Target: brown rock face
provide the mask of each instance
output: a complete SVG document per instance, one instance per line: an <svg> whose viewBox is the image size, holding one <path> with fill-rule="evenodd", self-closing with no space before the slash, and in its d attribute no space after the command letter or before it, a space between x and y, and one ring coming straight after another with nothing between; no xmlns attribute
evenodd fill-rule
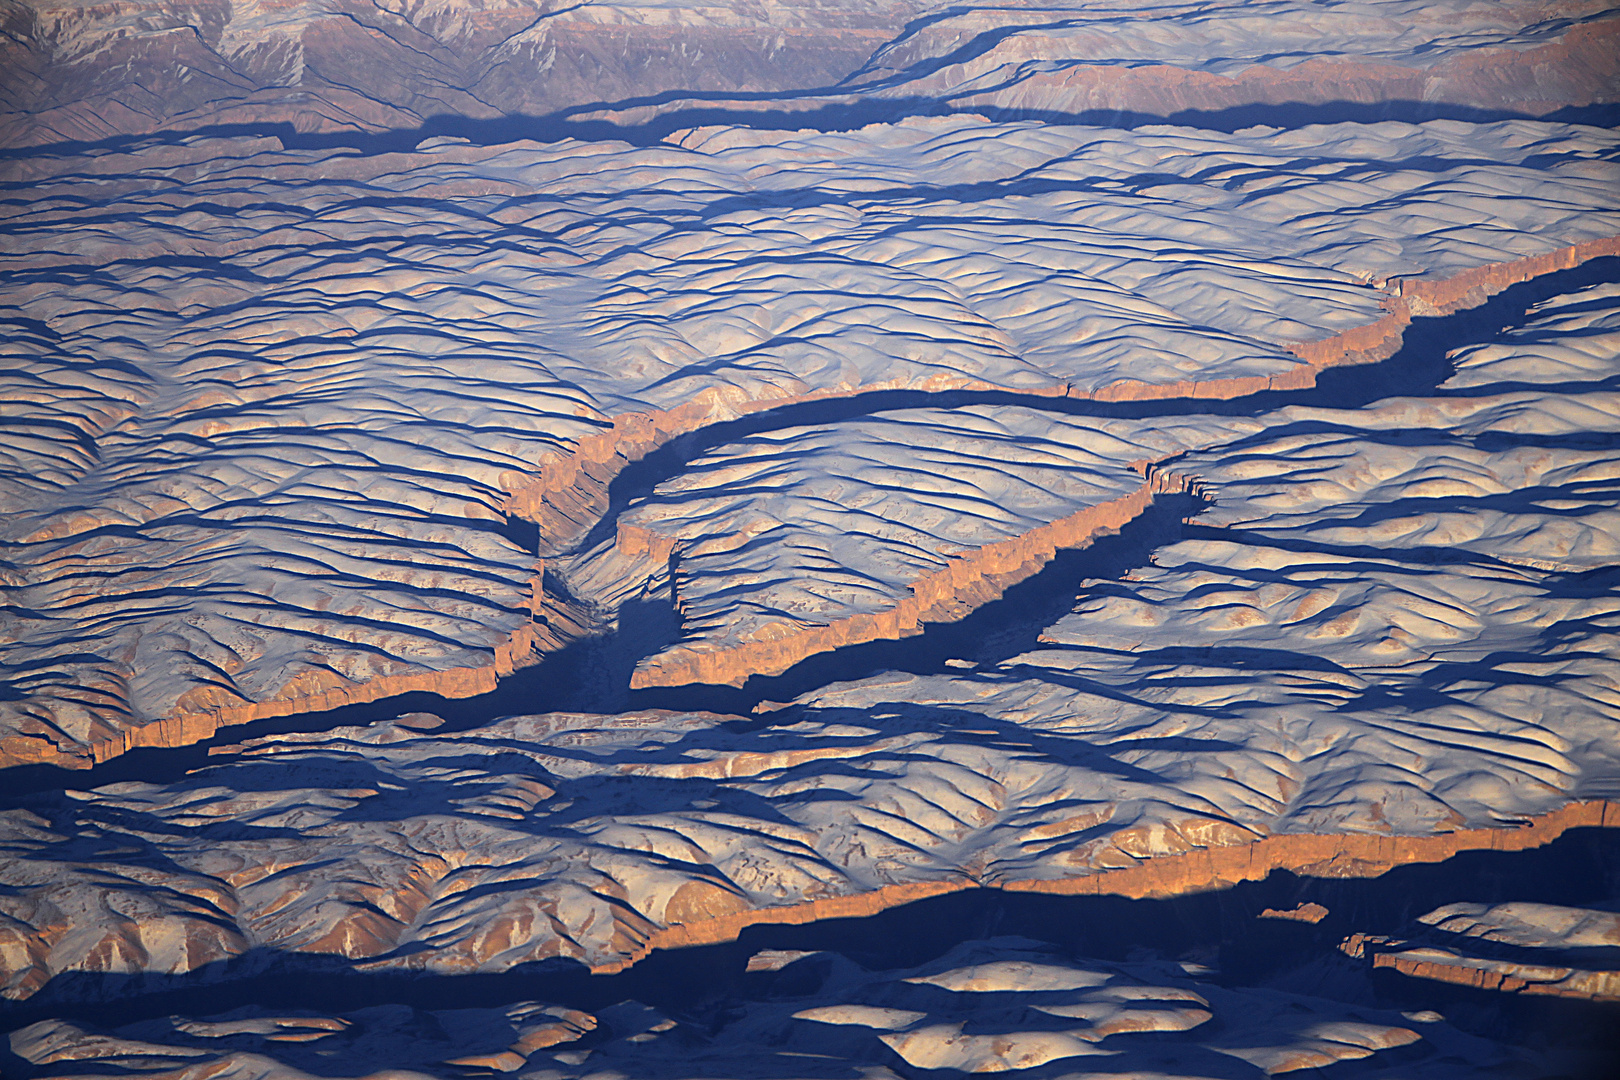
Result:
<svg viewBox="0 0 1620 1080"><path fill-rule="evenodd" d="M1581 1074L1567 1045L1531 1063L1545 1032L1460 1031L1620 1004L1620 126L1620 8L1605 0L705 0L0 0L0 883L0 1022L0 1071L33 1075L297 1078L776 1076L820 1080L1035 1070L1043 1075L1270 1076L1319 1070L1466 1078Z"/></svg>
<svg viewBox="0 0 1620 1080"><path fill-rule="evenodd" d="M636 673L636 688L694 683L741 685L752 675L777 675L802 659L849 644L905 637L926 622L955 621L1039 570L1058 549L1083 546L1135 518L1158 492L1185 489L1186 479L1157 474L1134 495L952 561L950 569L916 583L914 596L888 612L853 617L833 625L717 653L687 655L677 652ZM532 578L534 622L520 627L497 649L490 665L351 681L332 676L290 680L277 695L252 703L231 703L193 696L176 712L151 724L105 731L83 754L64 753L58 746L35 738L8 739L0 748L0 766L41 762L84 769L137 747L179 747L210 739L219 729L267 718L318 712L422 691L458 699L490 692L502 678L589 632L590 616L545 593L542 573ZM1164 400L1187 397L1220 401L1266 391L1311 387L1320 371L1342 365L1378 362L1396 352L1413 315L1447 314L1474 306L1511 285L1620 252L1620 238L1605 238L1574 245L1543 255L1475 268L1447 278L1402 280L1384 318L1322 340L1291 346L1304 362L1282 376L1160 384L1122 381L1085 394L1061 386L1050 393L1108 401ZM614 417L608 430L580 441L573 450L540 463L535 481L521 482L506 495L506 512L536 523L545 551L561 550L588 530L606 508L608 486L623 468L677 436L735 416L796 403L887 389L879 385L838 392L739 402L722 390L703 392L676 409ZM942 378L929 391L1003 389L976 380Z"/></svg>
<svg viewBox="0 0 1620 1080"><path fill-rule="evenodd" d="M834 390L744 398L728 387L705 389L675 408L651 412L628 413L613 417L607 429L578 441L572 448L539 461L532 477L513 474L514 485L508 490L504 505L506 512L538 524L542 555L561 553L577 543L608 508L608 487L625 467L677 438L716 423L772 409L899 389L936 393L955 391L1000 391L1008 388L980 380L943 374L924 381L871 382ZM1036 392L1041 396L1063 396L1065 388L1056 387Z"/></svg>
<svg viewBox="0 0 1620 1080"><path fill-rule="evenodd" d="M1598 801L1574 803L1514 829L1467 829L1433 836L1279 835L1254 839L1235 828L1201 837L1189 829L1184 854L1152 856L1134 865L1062 880L1008 881L999 884L1000 889L1065 895L1111 895L1135 899L1167 897L1224 888L1243 881L1258 881L1278 869L1315 877L1374 877L1396 866L1442 861L1460 852L1473 850L1520 851L1547 844L1572 828L1620 827L1620 804ZM747 926L765 923L801 924L825 919L863 916L935 895L977 887L971 879L956 882L893 886L855 896L812 901L806 904L746 911L675 925L652 934L632 958L598 967L601 972L621 971L654 950L731 941ZM1463 976L1432 975L1458 982Z"/></svg>
<svg viewBox="0 0 1620 1080"><path fill-rule="evenodd" d="M16 736L0 740L0 768L33 764L86 769L136 748L175 748L209 740L221 729L269 718L319 712L423 691L456 700L491 692L501 680L589 631L588 616L556 598L545 596L538 573L534 582L536 621L521 626L493 650L493 662L486 666L382 676L355 683L328 671L286 681L279 693L262 701L224 705L220 700L231 700L228 695L191 691L180 699L181 711L142 726L106 728L79 753L37 738Z"/></svg>
<svg viewBox="0 0 1620 1080"><path fill-rule="evenodd" d="M1303 679L1289 676L1282 700L1265 705L1275 673L1247 671L1242 689L1252 710L1182 709L1147 687L1101 697L999 672L903 679L893 672L845 685L843 702L807 703L787 722L756 726L711 713L552 714L499 720L460 732L423 718L254 740L171 782L112 785L0 813L0 911L8 920L4 993L26 998L60 972L190 971L258 949L345 957L367 970L495 972L555 955L615 971L656 947L726 940L752 924L858 916L945 892L981 888L1093 896L1164 897L1219 888L1286 869L1312 877L1363 877L1472 849L1510 851L1548 842L1570 828L1613 826L1616 808L1511 772L1527 738L1494 749L1488 712L1474 709L1472 730L1396 706L1370 716L1354 707L1298 716L1291 708ZM1602 705L1569 696L1549 709L1521 699L1519 729L1572 752L1568 761L1542 754L1553 780L1609 759L1614 735ZM1396 758L1417 781L1392 798L1377 769ZM1352 769L1364 779L1355 801L1321 805ZM1497 774L1473 804L1457 780Z"/></svg>
<svg viewBox="0 0 1620 1080"><path fill-rule="evenodd" d="M1188 478L1159 473L1130 495L954 559L948 568L914 582L911 596L885 612L860 615L723 650L675 649L639 667L631 679L633 688L701 684L741 686L752 676L777 676L806 658L852 644L905 638L926 623L954 622L1040 570L1058 550L1081 548L1138 517L1157 493L1187 490ZM1620 252L1620 237L1590 241L1538 256L1476 268L1441 280L1402 280L1387 304L1391 312L1378 321L1317 341L1290 346L1304 362L1282 376L1151 384L1126 380L1083 394L1066 387L1065 396L1102 401L1225 400L1271 391L1314 387L1318 373L1329 368L1378 362L1396 353L1413 316L1445 315L1476 306L1512 285ZM608 486L622 468L672 439L719 418L836 395L829 393L771 402L729 403L719 394L703 395L672 411L616 417L610 429L581 443L572 453L542 463L538 479L510 493L507 509L539 524L540 534L559 546L583 534L606 507ZM938 389L994 389L965 381ZM628 546L640 550L647 541L632 537Z"/></svg>
<svg viewBox="0 0 1620 1080"><path fill-rule="evenodd" d="M1268 919L1276 919L1314 924L1318 923L1329 914L1328 908L1313 902L1307 902L1290 909L1283 910L1267 908L1258 917Z"/></svg>
<svg viewBox="0 0 1620 1080"><path fill-rule="evenodd" d="M1516 961L1461 955L1450 950L1377 935L1355 934L1344 942L1341 950L1355 958L1368 960L1374 969L1388 969L1413 978L1442 982L1493 992L1605 1002L1620 1002L1620 970L1590 971L1555 962Z"/></svg>
<svg viewBox="0 0 1620 1080"><path fill-rule="evenodd" d="M678 437L717 422L770 409L901 388L937 392L972 390L1030 393L973 379L942 376L921 385L872 383L837 390L740 401L725 389L705 390L675 409L615 416L606 430L579 441L572 449L539 461L533 479L514 474L503 506L507 512L539 525L543 555L565 550L587 532L607 507L608 487L622 469ZM1573 245L1548 254L1475 268L1442 280L1402 280L1386 303L1391 312L1378 321L1318 340L1288 346L1304 363L1279 376L1150 383L1122 379L1094 391L1058 386L1035 394L1107 402L1191 399L1227 400L1265 391L1314 387L1317 375L1326 368L1382 361L1397 351L1413 315L1447 314L1475 306L1511 285L1620 252L1620 236Z"/></svg>
<svg viewBox="0 0 1620 1080"><path fill-rule="evenodd" d="M1340 950L1376 969L1388 969L1412 978L1445 982L1491 992L1612 1002L1620 999L1620 966L1615 962L1614 947L1620 944L1620 916L1611 910L1517 901L1494 903L1453 902L1421 916L1396 937L1356 932L1340 944Z"/></svg>
<svg viewBox="0 0 1620 1080"><path fill-rule="evenodd" d="M139 727L125 729L104 740L91 744L89 758L56 756L41 759L53 764L87 768L138 747L178 747L205 741L224 728L269 718L319 712L423 691L452 699L471 697L493 691L500 679L539 661L543 654L563 647L573 635L585 631L584 619L556 602L548 603L549 621L523 625L495 649L494 662L486 667L379 677L358 684L333 679L328 686L289 683L280 696L260 702L188 711ZM22 760L8 761L0 755L0 766L28 763Z"/></svg>
<svg viewBox="0 0 1620 1080"><path fill-rule="evenodd" d="M26 190L4 259L18 333L6 341L0 402L19 440L4 464L7 580L0 728L9 762L96 761L135 745L178 745L235 722L421 691L467 696L636 602L664 602L652 574L630 582L576 547L601 522L609 483L672 436L778 406L885 390L993 392L1120 401L1228 397L1311 383L1320 367L1387 356L1410 315L1466 304L1508 283L1613 250L1601 132L1563 126L1528 144L1519 125L1329 125L1309 133L1199 134L1195 153L1163 157L1169 135L990 123L958 115L835 135L708 128L654 148L605 143L475 145L442 139L406 155L282 149L271 139L207 139L124 152L18 158L9 169ZM689 643L773 643L857 613L891 626L851 623L698 677L732 680L839 642L905 632L917 619L958 617L1064 545L1116 524L1087 520L966 555L1140 487L1128 465L1199 441L1110 449L1120 485L1031 515L990 489L956 492L1001 525L915 548L863 594L862 567L824 546L818 559L849 571L835 601L730 602L688 589ZM775 540L729 558L703 520L687 519L679 553L633 510L624 550L718 581ZM577 612L536 582L568 582L594 573ZM1307 170L1321 151L1373 183ZM860 178L848 193L827 194L829 164ZM313 245L341 261L264 259ZM971 181L982 220L965 214L956 180ZM948 452L916 473L949 475ZM823 535L838 536L834 492ZM83 209L88 175L101 201Z"/></svg>
<svg viewBox="0 0 1620 1080"><path fill-rule="evenodd" d="M1159 473L1130 495L1081 511L1007 541L986 545L951 561L950 565L912 583L912 595L884 612L851 616L821 627L800 630L775 639L750 642L732 648L708 652L677 649L653 659L633 673L632 688L698 683L742 686L750 677L779 675L810 656L846 646L878 640L897 640L920 632L924 623L951 622L1000 597L1006 589L1037 573L1061 549L1083 548L1102 536L1110 535L1142 513L1158 493L1186 490L1184 479Z"/></svg>

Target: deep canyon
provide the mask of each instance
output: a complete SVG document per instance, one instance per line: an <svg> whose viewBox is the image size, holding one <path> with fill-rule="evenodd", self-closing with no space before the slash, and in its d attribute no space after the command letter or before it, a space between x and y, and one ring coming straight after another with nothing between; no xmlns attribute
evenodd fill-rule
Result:
<svg viewBox="0 0 1620 1080"><path fill-rule="evenodd" d="M1620 1065L1620 10L1578 0L896 3L249 0L0 0L0 1029L0 1075L34 1078L943 1078L987 1071L1058 1077L1611 1077Z"/></svg>

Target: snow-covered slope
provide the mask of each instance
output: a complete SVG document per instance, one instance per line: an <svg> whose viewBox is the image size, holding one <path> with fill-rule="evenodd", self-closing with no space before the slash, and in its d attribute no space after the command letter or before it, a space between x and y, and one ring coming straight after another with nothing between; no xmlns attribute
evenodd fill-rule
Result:
<svg viewBox="0 0 1620 1080"><path fill-rule="evenodd" d="M1492 904L1463 902L1446 905L1424 915L1399 936L1355 934L1340 946L1347 954L1369 961L1375 970L1391 970L1409 977L1511 994L1608 1002L1620 1001L1620 915L1614 911L1512 901Z"/></svg>
<svg viewBox="0 0 1620 1080"><path fill-rule="evenodd" d="M946 485L884 483L849 466L865 446L936 471L1044 522L1136 485L1139 473L1118 462L1149 453L1206 485L1212 505L1188 535L1121 580L1092 582L1031 652L972 660L931 673L890 672L810 691L786 709L752 721L710 713L544 714L455 731L424 719L258 739L235 757L167 783L129 783L35 800L5 815L8 994L27 995L61 971L187 971L262 948L347 956L386 969L493 970L556 955L611 969L660 944L726 939L751 921L849 915L968 886L1153 896L1262 877L1271 869L1362 875L1471 848L1540 844L1569 827L1610 823L1620 764L1613 687L1620 683L1613 576L1614 328L1620 293L1604 284L1546 300L1492 345L1457 351L1457 374L1424 397L1384 399L1355 410L1293 405L1262 414L1081 421L1016 406L890 412L754 443L775 482L717 483L751 459L743 442L627 510L616 541L566 561L574 585L621 589L625 541L693 545L676 567L676 595L692 608L693 649L751 624L735 612L796 590L818 591L826 610L858 613L899 595L880 575L931 536L979 545L1031 523L938 510ZM806 539L838 509L871 519L828 553ZM765 578L723 553L747 551L780 559ZM879 599L830 587L864 571Z"/></svg>
<svg viewBox="0 0 1620 1080"><path fill-rule="evenodd" d="M1350 1075L1608 1079L1620 981L1620 215L1620 17L1601 0L999 0L994 4L484 0L0 0L0 1074L32 1080L370 1077L835 1078Z"/></svg>
<svg viewBox="0 0 1620 1080"><path fill-rule="evenodd" d="M1409 318L1467 306L1509 283L1605 254L1620 244L1612 137L1595 129L1523 123L1345 126L1221 135L1163 128L1134 132L926 119L839 135L706 129L657 148L574 142L478 147L441 139L406 155L282 150L275 140L204 140L136 152L19 160L6 167L20 195L6 222L4 309L15 329L4 371L7 607L0 646L12 689L0 703L6 761L91 762L135 746L192 743L225 724L423 690L466 697L614 616L547 588L533 556L567 556L605 520L609 485L624 465L685 432L786 404L879 391L991 391L1105 401L1230 397L1310 383L1325 366L1389 356ZM1073 515L1091 495L1048 499L1026 482L996 534L947 534L952 574L990 539ZM1149 436L1091 451L1108 502L1138 483L1127 475ZM891 600L938 570L932 557L876 573ZM736 682L751 672L736 664L701 678Z"/></svg>

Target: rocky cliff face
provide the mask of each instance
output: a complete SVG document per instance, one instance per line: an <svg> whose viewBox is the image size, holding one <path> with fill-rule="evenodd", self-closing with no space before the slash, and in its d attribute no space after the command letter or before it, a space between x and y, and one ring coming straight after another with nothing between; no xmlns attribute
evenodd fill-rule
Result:
<svg viewBox="0 0 1620 1080"><path fill-rule="evenodd" d="M770 1075L895 1078L926 1070L972 1073L1030 1070L1063 1062L1111 1068L1114 1075L1265 1077L1352 1061L1375 1067L1414 1061L1431 1077L1483 1077L1520 1064L1510 1052L1452 1029L1435 1016L1351 1006L1286 992L1230 989L1199 980L1197 964L1114 963L1072 958L1033 941L1005 937L968 943L925 965L872 973L834 951L762 951L750 959L754 993L732 1004L719 1037L635 1001L590 1013L527 1002L507 1006L430 1011L396 1006L337 1013L254 1008L200 1020L153 1019L112 1027L85 1022L42 1021L11 1035L12 1054L35 1067L70 1065L81 1077L122 1075L121 1065L137 1060L201 1075L240 1071L275 1080L338 1075L387 1063L393 1075L440 1075L445 1069L566 1078L616 1073L648 1077Z"/></svg>
<svg viewBox="0 0 1620 1080"><path fill-rule="evenodd" d="M925 528L994 551L996 534L1047 535L1005 514L1019 506L1064 528L1069 498L1109 507L1139 474L1109 461L1155 452L1176 475L1198 476L1212 504L1194 531L1121 580L1092 585L1025 650L963 638L951 664L825 685L752 720L710 713L546 714L460 728L424 715L219 749L221 762L173 780L34 799L5 818L9 995L27 998L66 972L201 972L275 953L342 957L376 971L496 972L557 957L618 971L655 949L728 941L750 926L847 918L975 887L1048 895L1172 896L1289 874L1360 878L1473 850L1525 851L1575 829L1610 828L1615 807L1592 794L1614 770L1612 538L1612 350L1620 293L1598 284L1539 303L1516 331L1454 355L1455 374L1424 396L1377 399L1356 410L1297 404L1257 415L1047 419L1025 405L901 411L765 441L773 451L724 446L626 513L639 516L570 565L569 586L589 596L691 544L669 587L693 609L688 656L742 625L720 602L786 607L784 585L821 597L826 613L894 603L880 588L885 564L901 583ZM818 504L870 519L825 570L781 561L809 549ZM925 482L919 463L953 455L974 466L944 470L956 484ZM874 597L839 592L830 574L864 569ZM883 447L885 470L859 472L860 447ZM750 548L779 554L773 570L731 557ZM916 475L876 500L857 486ZM797 474L781 459L785 446L817 464ZM971 492L999 512L958 516Z"/></svg>
<svg viewBox="0 0 1620 1080"><path fill-rule="evenodd" d="M967 493L874 507L872 541L825 557L877 582L805 605L809 550L849 526L834 512L817 540L767 523L806 520L807 507L872 503L874 490L818 491L814 476L848 474L845 427L819 456L806 434L780 471L781 505L772 510L758 486L701 496L702 486L763 465L707 465L621 516L609 493L626 467L685 434L883 392L1013 394L1037 412L993 416L1009 436L1087 445L1084 423L1043 434L1038 409L1232 398L1313 386L1324 369L1390 357L1411 319L1471 308L1505 287L1615 252L1608 137L1572 127L1532 143L1522 128L1328 127L1310 136L1114 134L944 119L789 142L737 129L692 132L677 146L428 143L411 155L281 150L274 141L209 140L91 159L100 202L87 209L78 158L13 162L28 195L10 222L15 365L4 373L19 443L9 466L8 572L17 598L6 635L18 693L2 703L7 761L89 764L137 746L185 745L233 724L419 692L463 698L611 623L626 602L663 588L689 617L687 641L644 664L635 685L738 684L847 644L898 637L975 609L1050 560L1136 518L1152 496L1197 478L1148 465L1220 436L1156 437L1148 427L1100 436L1086 479L1040 459L981 477L1004 525L942 525ZM864 438L869 485L887 468L918 475L998 453L942 415L916 451L904 450L903 424ZM1302 184L1283 180L1306 155L1339 161Z"/></svg>
<svg viewBox="0 0 1620 1080"><path fill-rule="evenodd" d="M1620 971L1615 970L1620 944L1620 915L1609 909L1596 910L1527 902L1485 904L1464 902L1448 905L1425 914L1400 937L1355 934L1340 946L1347 954L1370 962L1374 969L1390 969L1412 977L1507 993L1603 1001L1620 1001Z"/></svg>

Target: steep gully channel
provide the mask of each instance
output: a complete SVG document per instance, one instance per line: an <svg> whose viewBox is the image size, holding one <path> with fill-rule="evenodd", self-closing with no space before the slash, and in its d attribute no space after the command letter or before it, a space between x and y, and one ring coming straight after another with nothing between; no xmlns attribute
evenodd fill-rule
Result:
<svg viewBox="0 0 1620 1080"><path fill-rule="evenodd" d="M1576 904L1613 900L1620 882L1620 832L1596 805L1594 811L1512 834L1517 850L1413 850L1417 864L1397 865L1365 880L1298 876L1283 858L1248 879L1163 890L1151 880L1080 897L974 888L894 906L873 905L856 918L810 916L803 924L754 923L677 936L621 974L591 974L579 966L553 962L500 975L449 977L361 976L329 957L279 956L272 970L219 986L210 971L171 977L72 974L27 1002L0 1005L0 1027L11 1029L45 1016L80 1016L105 1024L177 1012L217 1012L244 1003L351 1009L386 1000L436 1007L532 999L589 1009L633 997L700 1024L713 1023L727 999L793 992L792 980L812 977L803 964L778 974L745 974L746 957L761 948L834 949L874 967L917 963L961 941L1000 932L1046 940L1106 960L1148 955L1195 958L1213 967L1212 979L1422 1007L1444 1002L1452 1022L1518 1038L1593 1039L1616 1019L1579 1002L1504 1002L1482 992L1424 984L1343 956L1333 948L1349 933L1394 933L1415 916L1449 901L1531 900ZM373 722L413 711L435 711L455 730L475 727L504 714L558 710L605 713L647 708L696 709L735 714L744 727L781 722L794 714L754 710L764 703L786 701L828 682L888 670L938 672L952 659L994 665L1033 647L1037 633L1068 610L1085 587L1146 564L1157 547L1197 531L1198 495L1161 494L1139 517L1081 549L1060 551L1043 568L956 623L926 625L915 637L857 643L808 657L775 676L750 678L740 686L630 687L635 662L671 641L680 630L670 609L619 613L617 630L577 641L502 680L493 691L458 699L424 692L236 725L188 747L136 749L84 771L37 765L6 770L0 788L3 805L25 805L42 794L127 780L162 781L185 773L241 739ZM1316 372L1314 385L1257 391L1220 400L1099 401L968 390L933 393L893 391L787 405L679 434L618 471L605 488L604 511L579 544L608 536L625 507L705 451L749 434L903 408L1012 403L1080 415L1146 418L1180 414L1254 415L1288 404L1352 408L1393 396L1434 395L1451 372L1450 350L1493 339L1541 300L1596 283L1620 280L1620 257L1608 255L1531 277L1450 314L1412 317L1395 351L1376 363ZM1331 914L1317 925L1256 919L1259 910L1320 902Z"/></svg>

